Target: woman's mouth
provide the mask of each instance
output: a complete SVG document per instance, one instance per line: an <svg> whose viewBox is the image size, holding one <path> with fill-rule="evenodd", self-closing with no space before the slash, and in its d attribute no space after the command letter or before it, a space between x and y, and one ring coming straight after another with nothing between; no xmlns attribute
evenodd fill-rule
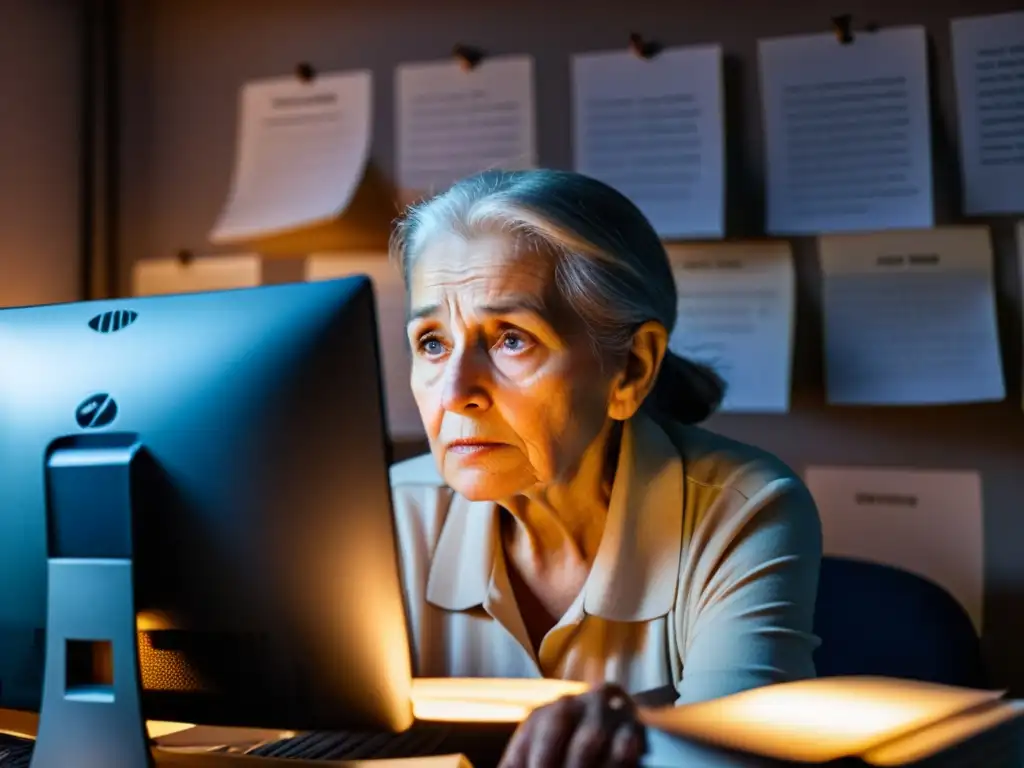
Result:
<svg viewBox="0 0 1024 768"><path fill-rule="evenodd" d="M462 455L477 455L502 447L503 443L479 439L461 439L449 442L446 446L446 450L449 452Z"/></svg>

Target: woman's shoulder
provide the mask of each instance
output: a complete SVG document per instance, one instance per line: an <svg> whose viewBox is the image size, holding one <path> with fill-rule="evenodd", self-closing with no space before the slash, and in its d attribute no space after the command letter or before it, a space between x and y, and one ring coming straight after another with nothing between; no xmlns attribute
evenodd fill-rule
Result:
<svg viewBox="0 0 1024 768"><path fill-rule="evenodd" d="M770 452L697 426L677 423L661 424L682 459L684 482L683 517L699 544L690 549L699 556L718 561L731 551L735 557L752 562L766 561L782 555L798 556L813 564L820 560L822 544L821 520L813 498L803 481L786 463Z"/></svg>
<svg viewBox="0 0 1024 768"><path fill-rule="evenodd" d="M432 455L426 454L396 463L390 469L390 480L392 503L396 517L429 519L435 522L441 521L445 518L453 496L453 492L443 479Z"/></svg>
<svg viewBox="0 0 1024 768"><path fill-rule="evenodd" d="M427 454L393 464L390 470L390 479L393 513L401 559L410 575L415 574L425 582L427 569L449 511L453 493L445 483L432 456Z"/></svg>
<svg viewBox="0 0 1024 768"><path fill-rule="evenodd" d="M791 485L802 489L803 484L798 475L782 460L768 451L697 426L671 421L660 424L681 455L686 482L719 489L731 489L748 498L758 494L768 486L776 484Z"/></svg>
<svg viewBox="0 0 1024 768"><path fill-rule="evenodd" d="M427 453L395 463L390 467L390 483L393 490L401 488L411 488L434 489L445 487L445 483L438 469L434 458L431 454Z"/></svg>

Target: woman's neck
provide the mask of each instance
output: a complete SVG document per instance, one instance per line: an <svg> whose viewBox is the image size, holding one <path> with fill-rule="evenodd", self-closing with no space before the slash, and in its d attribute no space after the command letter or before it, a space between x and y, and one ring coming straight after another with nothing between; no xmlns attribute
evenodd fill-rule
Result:
<svg viewBox="0 0 1024 768"><path fill-rule="evenodd" d="M562 481L511 499L501 505L511 514L514 523L505 540L506 546L512 545L517 556L535 559L539 567L552 555L560 560L573 553L583 563L592 564L603 533L617 460L622 425L617 422L610 422L586 451L572 476Z"/></svg>

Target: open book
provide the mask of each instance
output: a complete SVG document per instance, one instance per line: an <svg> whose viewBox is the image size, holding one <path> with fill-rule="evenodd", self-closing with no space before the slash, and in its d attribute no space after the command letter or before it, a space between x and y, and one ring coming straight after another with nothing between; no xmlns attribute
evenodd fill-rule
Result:
<svg viewBox="0 0 1024 768"><path fill-rule="evenodd" d="M1005 700L1002 692L974 690L883 678L824 678L769 686L710 701L681 706L641 710L648 734L647 766L784 766L788 765L913 766L932 768L1019 768L1024 765L1024 743L1021 726L1024 703Z"/></svg>

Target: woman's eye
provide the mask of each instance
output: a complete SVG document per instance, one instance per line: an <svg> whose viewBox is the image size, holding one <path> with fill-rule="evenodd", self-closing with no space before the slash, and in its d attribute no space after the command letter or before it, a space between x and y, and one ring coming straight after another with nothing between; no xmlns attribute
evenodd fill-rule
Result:
<svg viewBox="0 0 1024 768"><path fill-rule="evenodd" d="M432 337L425 337L419 341L419 347L422 352L429 357L436 357L442 355L445 350L444 345L439 339Z"/></svg>
<svg viewBox="0 0 1024 768"><path fill-rule="evenodd" d="M513 332L507 332L501 337L500 345L503 350L515 354L519 354L530 348L531 342L525 335Z"/></svg>

